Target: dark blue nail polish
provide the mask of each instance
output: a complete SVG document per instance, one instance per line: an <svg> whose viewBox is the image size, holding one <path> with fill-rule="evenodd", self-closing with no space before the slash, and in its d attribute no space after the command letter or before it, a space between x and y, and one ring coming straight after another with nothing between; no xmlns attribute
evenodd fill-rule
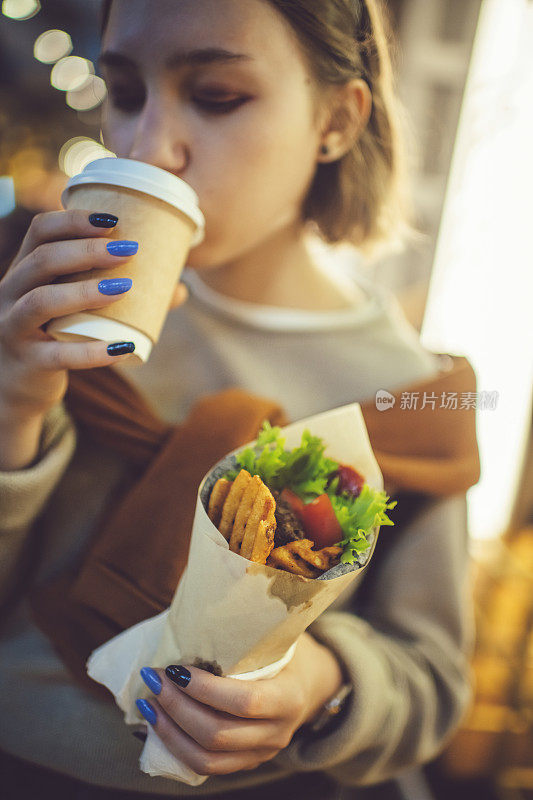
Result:
<svg viewBox="0 0 533 800"><path fill-rule="evenodd" d="M187 687L191 679L191 674L189 670L180 665L168 665L165 670L165 674L177 685L183 688Z"/></svg>
<svg viewBox="0 0 533 800"><path fill-rule="evenodd" d="M141 731L132 731L132 735L136 738L143 742L145 742L147 738L147 734L145 732Z"/></svg>
<svg viewBox="0 0 533 800"><path fill-rule="evenodd" d="M152 692L157 695L161 693L162 684L161 680L156 672L152 668L148 667L143 667L140 671L140 675L145 683Z"/></svg>
<svg viewBox="0 0 533 800"><path fill-rule="evenodd" d="M98 287L99 292L106 295L117 295L128 291L132 285L132 280L128 278L115 278L113 279L104 279L99 282Z"/></svg>
<svg viewBox="0 0 533 800"><path fill-rule="evenodd" d="M108 345L107 349L107 353L111 356L117 356L125 354L134 352L135 348L135 344L132 342L119 342Z"/></svg>
<svg viewBox="0 0 533 800"><path fill-rule="evenodd" d="M147 700L143 699L136 699L136 705L143 717L152 725L156 724L157 718L156 713L153 707Z"/></svg>
<svg viewBox="0 0 533 800"><path fill-rule="evenodd" d="M116 241L112 241L107 244L107 249L110 254L116 256L130 256L136 254L138 250L138 242L127 240L118 240Z"/></svg>
<svg viewBox="0 0 533 800"><path fill-rule="evenodd" d="M112 228L116 225L118 221L118 217L114 215L102 212L97 213L93 213L89 215L89 221L93 226L103 228Z"/></svg>

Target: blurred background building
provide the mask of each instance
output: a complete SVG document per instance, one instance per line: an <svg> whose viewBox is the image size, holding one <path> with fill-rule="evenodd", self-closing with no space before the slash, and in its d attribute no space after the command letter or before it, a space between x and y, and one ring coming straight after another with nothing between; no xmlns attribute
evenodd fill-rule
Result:
<svg viewBox="0 0 533 800"><path fill-rule="evenodd" d="M479 391L494 393L494 405L479 409L478 426L483 478L468 495L478 622L478 642L473 664L478 689L471 713L441 759L395 784L369 790L370 796L426 800L455 797L514 800L533 795L533 453L531 429L531 392L533 377L533 289L530 238L533 174L533 2L529 0L385 0L396 42L395 69L399 90L410 121L412 193L418 237L401 252L387 253L366 266L377 280L395 291L407 315L431 350L467 355L477 372ZM0 32L0 264L16 249L33 213L60 207L60 195L68 177L80 171L88 162L107 153L100 140L100 112L106 86L95 71L98 48L98 0L26 0L3 0Z"/></svg>

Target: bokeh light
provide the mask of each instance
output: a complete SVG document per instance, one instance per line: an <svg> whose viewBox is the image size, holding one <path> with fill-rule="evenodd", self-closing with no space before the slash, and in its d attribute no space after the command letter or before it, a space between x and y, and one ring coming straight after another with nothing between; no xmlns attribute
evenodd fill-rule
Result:
<svg viewBox="0 0 533 800"><path fill-rule="evenodd" d="M73 91L81 88L87 80L89 76L93 74L94 70L93 64L89 60L76 56L68 56L59 60L52 69L50 77L51 84L57 89L63 91Z"/></svg>
<svg viewBox="0 0 533 800"><path fill-rule="evenodd" d="M57 169L56 164L52 161L50 152L36 143L32 143L30 140L23 144L7 158L5 174L13 178L17 204L31 211L53 210L60 208L60 196L65 184L65 175Z"/></svg>
<svg viewBox="0 0 533 800"><path fill-rule="evenodd" d="M42 63L51 64L69 55L72 50L72 41L70 35L64 31L57 29L53 29L43 32L36 40L34 46L34 57Z"/></svg>
<svg viewBox="0 0 533 800"><path fill-rule="evenodd" d="M81 88L73 91L68 91L66 97L67 105L77 111L87 111L95 108L101 104L105 98L106 94L106 85L102 78L95 75L90 75Z"/></svg>
<svg viewBox="0 0 533 800"><path fill-rule="evenodd" d="M61 148L58 159L60 168L64 173L70 177L81 172L86 165L95 159L107 157L115 157L115 154L108 150L101 144L93 139L79 136L68 140Z"/></svg>
<svg viewBox="0 0 533 800"><path fill-rule="evenodd" d="M13 19L23 21L31 18L37 14L41 7L39 0L3 0L2 7L2 13L6 16Z"/></svg>

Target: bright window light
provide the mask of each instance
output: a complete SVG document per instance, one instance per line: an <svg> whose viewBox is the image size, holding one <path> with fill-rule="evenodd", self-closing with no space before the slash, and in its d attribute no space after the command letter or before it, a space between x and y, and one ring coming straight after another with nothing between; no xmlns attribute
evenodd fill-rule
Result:
<svg viewBox="0 0 533 800"><path fill-rule="evenodd" d="M498 392L496 407L478 410L478 437L482 467L481 481L468 492L469 522L473 540L497 538L508 525L519 478L531 416L531 396L533 381L533 266L531 260L532 243L533 129L533 3L528 0L484 0L465 94L422 333L422 342L432 350L463 354L471 361L478 378L477 392Z"/></svg>

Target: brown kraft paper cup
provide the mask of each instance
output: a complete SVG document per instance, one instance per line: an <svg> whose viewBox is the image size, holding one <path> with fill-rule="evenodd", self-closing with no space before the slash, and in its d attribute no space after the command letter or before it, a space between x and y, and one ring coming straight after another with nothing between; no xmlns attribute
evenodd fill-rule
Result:
<svg viewBox="0 0 533 800"><path fill-rule="evenodd" d="M99 338L109 341L117 339L105 331L105 324L98 326L96 320L111 320L132 328L130 339L136 342L136 355L142 360L147 360L152 345L157 342L167 315L175 287L178 282L197 229L195 222L184 213L169 203L145 192L117 185L101 184L95 182L71 186L63 201L67 209L85 209L89 212L103 212L114 214L119 220L115 228L109 230L108 238L134 240L139 243L138 252L119 268L96 269L67 276L64 280L71 282L90 279L131 278L132 288L108 307L84 311L82 315L77 314L51 321L46 331L59 340L78 341ZM74 325L82 316L86 321L92 318L91 335L81 335L84 325Z"/></svg>
<svg viewBox="0 0 533 800"><path fill-rule="evenodd" d="M92 185L75 187L69 193L68 208L96 210L113 214L120 219L109 238L134 240L139 242L139 251L120 268L120 277L131 278L133 282L132 289L110 307L100 309L94 314L131 325L147 335L154 343L158 340L174 290L183 269L195 228L194 224L183 214L163 201L127 188ZM117 277L117 268L106 271L100 269L71 276L70 281L76 278L83 280L95 277L102 279Z"/></svg>

